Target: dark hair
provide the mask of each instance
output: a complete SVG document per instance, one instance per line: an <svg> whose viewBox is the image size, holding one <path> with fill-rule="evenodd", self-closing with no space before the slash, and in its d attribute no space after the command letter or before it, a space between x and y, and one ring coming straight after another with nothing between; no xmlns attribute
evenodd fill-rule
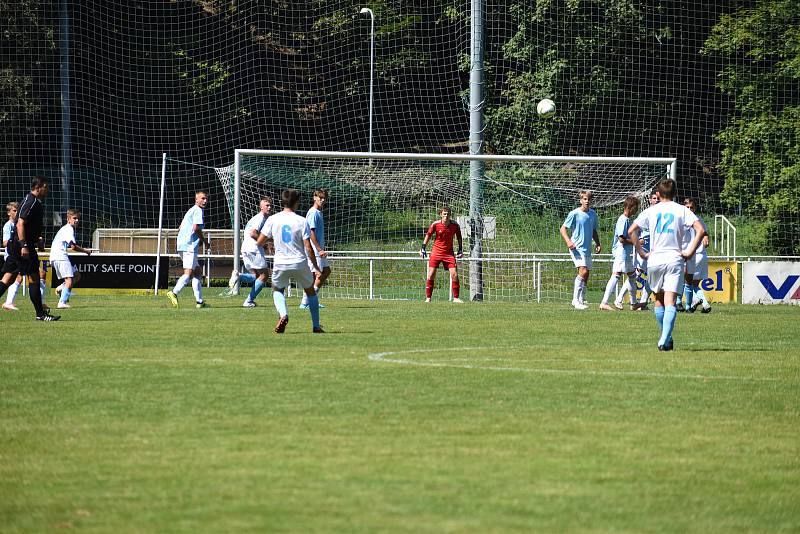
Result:
<svg viewBox="0 0 800 534"><path fill-rule="evenodd" d="M273 202L271 197L267 196L262 196L260 199L260 201L267 201L271 206Z"/></svg>
<svg viewBox="0 0 800 534"><path fill-rule="evenodd" d="M295 189L287 189L282 192L282 196L283 206L291 209L295 209L299 203L300 197L300 192Z"/></svg>
<svg viewBox="0 0 800 534"><path fill-rule="evenodd" d="M49 179L45 176L37 175L32 178L31 183L31 190L43 187L49 183Z"/></svg>
<svg viewBox="0 0 800 534"><path fill-rule="evenodd" d="M628 210L635 208L638 210L639 205L639 201L636 197L632 196L629 196L625 199L624 204L624 209L630 209Z"/></svg>
<svg viewBox="0 0 800 534"><path fill-rule="evenodd" d="M666 178L661 181L658 186L658 192L660 197L670 200L674 199L676 195L676 181L670 178Z"/></svg>
<svg viewBox="0 0 800 534"><path fill-rule="evenodd" d="M322 198L323 196L327 199L329 194L327 190L323 188L319 188L314 191L313 196Z"/></svg>
<svg viewBox="0 0 800 534"><path fill-rule="evenodd" d="M439 211L440 215L443 211L447 210L452 216L452 210L449 205L445 204L446 205L442 205Z"/></svg>

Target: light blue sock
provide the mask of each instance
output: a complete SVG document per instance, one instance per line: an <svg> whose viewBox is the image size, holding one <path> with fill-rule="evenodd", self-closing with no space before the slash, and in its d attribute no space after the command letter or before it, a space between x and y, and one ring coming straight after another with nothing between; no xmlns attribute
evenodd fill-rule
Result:
<svg viewBox="0 0 800 534"><path fill-rule="evenodd" d="M275 307L281 317L288 316L285 294L281 291L275 290L273 292L273 299Z"/></svg>
<svg viewBox="0 0 800 534"><path fill-rule="evenodd" d="M313 328L320 328L319 311L319 301L316 294L308 297L308 303L311 316L312 320L312 324Z"/></svg>
<svg viewBox="0 0 800 534"><path fill-rule="evenodd" d="M252 288L249 295L248 300L254 302L256 298L263 288L265 283L260 279L256 279Z"/></svg>
<svg viewBox="0 0 800 534"><path fill-rule="evenodd" d="M254 284L256 279L255 275L251 273L241 273L239 277L240 283L245 282L248 284Z"/></svg>
<svg viewBox="0 0 800 534"><path fill-rule="evenodd" d="M672 332L674 327L677 314L676 306L666 306L664 309L663 322L661 336L658 344L661 346L666 345L672 337Z"/></svg>
<svg viewBox="0 0 800 534"><path fill-rule="evenodd" d="M685 284L684 289L684 307L688 310L692 306L694 295L694 287L689 284Z"/></svg>
<svg viewBox="0 0 800 534"><path fill-rule="evenodd" d="M71 294L71 290L65 286L62 289L60 300L61 303L67 303L69 299Z"/></svg>
<svg viewBox="0 0 800 534"><path fill-rule="evenodd" d="M655 317L659 327L660 332L663 328L664 311L664 307L655 307L654 310Z"/></svg>

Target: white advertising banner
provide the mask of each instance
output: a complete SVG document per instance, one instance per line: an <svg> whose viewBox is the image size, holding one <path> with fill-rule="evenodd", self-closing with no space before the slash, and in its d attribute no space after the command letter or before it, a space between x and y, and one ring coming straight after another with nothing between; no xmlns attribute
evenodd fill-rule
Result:
<svg viewBox="0 0 800 534"><path fill-rule="evenodd" d="M800 304L800 262L742 262L742 302L746 304Z"/></svg>

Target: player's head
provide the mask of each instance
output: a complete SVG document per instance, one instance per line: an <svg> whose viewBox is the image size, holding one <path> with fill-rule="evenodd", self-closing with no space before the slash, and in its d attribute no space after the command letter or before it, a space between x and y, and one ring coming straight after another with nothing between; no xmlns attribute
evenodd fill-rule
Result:
<svg viewBox="0 0 800 534"><path fill-rule="evenodd" d="M656 205L659 201L657 190L653 190L650 195L649 200L650 207L651 206Z"/></svg>
<svg viewBox="0 0 800 534"><path fill-rule="evenodd" d="M296 210L300 200L300 192L295 189L287 189L282 192L282 200L284 208L292 209L292 211Z"/></svg>
<svg viewBox="0 0 800 534"><path fill-rule="evenodd" d="M208 193L204 190L197 190L195 196L195 204L203 209L207 205L208 201Z"/></svg>
<svg viewBox="0 0 800 534"><path fill-rule="evenodd" d="M272 211L272 207L273 203L272 198L268 196L262 196L260 200L259 206L260 208L260 212L264 214L268 214Z"/></svg>
<svg viewBox="0 0 800 534"><path fill-rule="evenodd" d="M593 198L593 192L590 190L581 190L579 193L579 198L582 209L588 209L592 202Z"/></svg>
<svg viewBox="0 0 800 534"><path fill-rule="evenodd" d="M657 191L659 196L660 200L664 200L671 201L675 198L676 194L676 181L670 178L664 178L658 185Z"/></svg>
<svg viewBox="0 0 800 534"><path fill-rule="evenodd" d="M624 212L628 217L634 216L638 211L639 205L639 201L635 196L630 196L625 199L623 206Z"/></svg>
<svg viewBox="0 0 800 534"><path fill-rule="evenodd" d="M440 217L442 221L448 221L451 219L452 215L452 211L449 205L443 205L440 209L439 211Z"/></svg>
<svg viewBox="0 0 800 534"><path fill-rule="evenodd" d="M77 226L80 221L80 216L81 214L79 210L75 209L68 209L66 213L67 217L67 223L73 226Z"/></svg>
<svg viewBox="0 0 800 534"><path fill-rule="evenodd" d="M328 198L328 192L325 188L321 188L315 190L313 194L314 206L318 209L322 209L326 202Z"/></svg>
<svg viewBox="0 0 800 534"><path fill-rule="evenodd" d="M9 218L10 219L11 219L15 218L18 211L19 204L16 202L9 202L6 206L7 214Z"/></svg>
<svg viewBox="0 0 800 534"><path fill-rule="evenodd" d="M39 175L33 177L31 181L31 192L38 198L42 198L46 197L49 192L49 179L44 176Z"/></svg>
<svg viewBox="0 0 800 534"><path fill-rule="evenodd" d="M682 204L693 212L696 212L697 208L697 204L696 200L692 197L685 197Z"/></svg>

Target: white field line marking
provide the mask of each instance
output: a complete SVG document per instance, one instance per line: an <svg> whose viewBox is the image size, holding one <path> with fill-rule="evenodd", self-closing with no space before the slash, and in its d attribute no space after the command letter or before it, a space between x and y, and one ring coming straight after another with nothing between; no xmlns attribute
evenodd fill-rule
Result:
<svg viewBox="0 0 800 534"><path fill-rule="evenodd" d="M552 374L558 374L631 377L686 379L707 380L742 381L754 381L777 382L782 380L775 378L729 376L721 375L714 376L706 375L682 374L665 373L642 371L604 371L573 369L531 368L504 366L492 366L448 363L441 361L419 361L401 358L392 358L391 356L406 354L413 354L434 353L454 351L469 351L518 349L518 347L487 347L472 347L429 349L414 349L367 354L370 361L392 363L404 365L420 366L442 368L456 368L480 370Z"/></svg>

